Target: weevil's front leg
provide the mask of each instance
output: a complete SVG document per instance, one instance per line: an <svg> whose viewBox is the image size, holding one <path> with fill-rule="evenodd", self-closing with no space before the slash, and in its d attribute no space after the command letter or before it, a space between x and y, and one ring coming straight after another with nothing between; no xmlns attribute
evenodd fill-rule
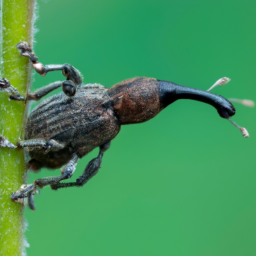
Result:
<svg viewBox="0 0 256 256"><path fill-rule="evenodd" d="M76 86L73 81L69 80L65 81L57 81L37 90L36 91L32 93L28 93L27 97L26 98L21 96L19 92L13 87L7 79L3 78L1 79L0 80L0 92L5 91L9 94L9 98L12 100L24 101L25 100L38 100L42 98L44 96L56 89L62 86L63 91L67 96L71 97L75 95L76 90Z"/></svg>
<svg viewBox="0 0 256 256"><path fill-rule="evenodd" d="M26 42L21 42L17 44L17 47L20 51L21 55L27 57L31 60L32 64L36 71L38 73L42 76L44 76L48 73L46 72L61 70L64 76L68 78L66 79L69 80L73 81L75 85L78 85L82 83L82 77L79 71L69 64L57 65L43 65L42 63L38 62L38 57L33 53L31 48L29 44Z"/></svg>
<svg viewBox="0 0 256 256"><path fill-rule="evenodd" d="M63 82L59 81L52 83L47 86L44 87L37 90L33 93L28 93L27 98L21 96L19 92L18 92L16 88L14 88L6 78L2 78L1 80L0 78L0 92L3 91L7 92L9 94L9 98L12 100L22 101L27 100L38 100L50 92L62 86L63 84Z"/></svg>
<svg viewBox="0 0 256 256"><path fill-rule="evenodd" d="M50 186L54 190L60 189L58 188L75 187L73 186L79 187L83 186L86 182L96 174L100 168L102 160L103 155L105 151L109 148L110 144L110 142L108 142L100 147L100 151L98 156L90 161L87 165L85 169L83 174L75 181L77 182L63 183L56 183Z"/></svg>
<svg viewBox="0 0 256 256"><path fill-rule="evenodd" d="M75 152L73 156L66 166L62 171L61 176L49 177L47 177L35 180L34 183L36 185L42 188L43 187L47 185L52 185L61 181L62 180L71 178L76 168L77 163L79 158L77 154Z"/></svg>

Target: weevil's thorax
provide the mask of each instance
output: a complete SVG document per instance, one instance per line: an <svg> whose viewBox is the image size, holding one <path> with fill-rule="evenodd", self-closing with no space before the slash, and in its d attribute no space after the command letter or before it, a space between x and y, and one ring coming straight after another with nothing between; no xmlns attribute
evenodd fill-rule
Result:
<svg viewBox="0 0 256 256"><path fill-rule="evenodd" d="M77 92L74 97L70 98L62 93L53 96L45 100L34 109L29 116L26 129L25 138L28 139L43 139L47 141L53 139L66 145L65 150L70 151L70 154L77 152L82 157L94 148L99 146L114 138L120 130L120 125L111 107L111 101L106 88L98 84L89 84L78 87ZM30 153L31 157L43 159L50 161L50 160L43 156L43 152L33 150ZM56 154L50 158L57 158Z"/></svg>
<svg viewBox="0 0 256 256"><path fill-rule="evenodd" d="M158 81L153 78L138 77L136 78L129 79L117 84L108 90L108 92L111 98L114 111L121 124L128 124L139 123L144 122L156 116L160 111L159 92L158 85Z"/></svg>

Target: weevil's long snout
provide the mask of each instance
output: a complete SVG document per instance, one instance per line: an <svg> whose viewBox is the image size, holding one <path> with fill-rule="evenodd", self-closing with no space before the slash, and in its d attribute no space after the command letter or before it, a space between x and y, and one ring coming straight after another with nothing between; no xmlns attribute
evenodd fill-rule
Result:
<svg viewBox="0 0 256 256"><path fill-rule="evenodd" d="M219 114L222 118L228 118L234 115L235 113L235 109L232 103L223 97L218 95L213 94L208 92L193 88L183 86L170 82L158 80L159 84L159 90L160 100L162 108L164 108L175 101L181 99L189 99L203 102L211 105L216 108Z"/></svg>
<svg viewBox="0 0 256 256"><path fill-rule="evenodd" d="M179 99L190 99L200 101L211 105L215 107L221 117L226 119L230 121L235 127L239 129L244 137L249 137L249 134L245 128L241 127L229 118L235 114L235 109L232 103L228 100L221 96L210 93L208 91L204 91L179 85L169 82L159 80L159 84L160 100L162 108L164 108L175 101ZM219 84L223 83L222 78L215 83ZM226 82L231 81L229 80L231 79L223 81Z"/></svg>

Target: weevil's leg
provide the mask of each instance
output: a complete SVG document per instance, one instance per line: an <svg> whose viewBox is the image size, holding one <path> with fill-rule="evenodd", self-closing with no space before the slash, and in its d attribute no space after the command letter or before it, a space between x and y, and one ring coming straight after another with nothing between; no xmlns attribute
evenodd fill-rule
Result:
<svg viewBox="0 0 256 256"><path fill-rule="evenodd" d="M19 203L24 204L24 199L27 198L28 198L28 205L31 210L35 210L34 199L34 194L38 192L36 189L36 186L33 184L23 184L18 191L15 192L11 194L11 200Z"/></svg>
<svg viewBox="0 0 256 256"><path fill-rule="evenodd" d="M46 72L61 70L64 76L67 77L67 80L72 80L76 86L82 83L82 77L79 71L69 64L57 65L43 65L42 63L38 62L38 58L33 52L32 54L32 50L30 46L27 42L21 42L17 44L17 48L19 49L22 56L28 57L31 61L37 73L38 73L42 76L44 76L48 73Z"/></svg>
<svg viewBox="0 0 256 256"><path fill-rule="evenodd" d="M110 144L110 142L107 142L100 147L100 151L98 156L90 161L87 165L85 169L83 174L75 181L77 182L63 183L58 183L51 185L51 189L56 190L60 188L72 187L76 186L79 187L83 186L86 182L96 174L100 168L103 156L105 151L109 148Z"/></svg>
<svg viewBox="0 0 256 256"><path fill-rule="evenodd" d="M27 97L27 100L38 100L52 91L62 86L63 91L67 96L71 97L75 95L76 91L76 86L73 81L69 80L65 81L58 81L50 84L44 87L37 90L33 93L29 93Z"/></svg>
<svg viewBox="0 0 256 256"><path fill-rule="evenodd" d="M56 183L64 179L70 179L73 174L75 170L79 157L75 153L69 162L63 170L61 176L53 177L48 177L36 180L35 180L33 184L25 185L24 183L19 190L11 194L11 200L15 202L23 203L24 202L24 198L28 198L28 205L31 210L35 210L34 199L34 195L37 191L36 186L42 187Z"/></svg>
<svg viewBox="0 0 256 256"><path fill-rule="evenodd" d="M50 177L46 177L41 179L38 179L33 182L33 184L26 185L22 185L20 189L17 191L11 194L11 200L15 202L19 202L22 203L24 202L24 198L28 198L28 205L31 210L35 210L34 199L34 195L37 191L36 190L36 186L38 186L41 188L47 185L51 185L52 184L57 183L62 180L71 178L75 170L79 157L75 153L69 162L63 170L61 174L61 176Z"/></svg>
<svg viewBox="0 0 256 256"><path fill-rule="evenodd" d="M29 139L31 140L20 141L17 143L18 147L23 148L35 148L44 149L46 154L51 151L58 151L64 148L65 146L65 145L60 143L55 140L52 139L48 141L44 140L36 139Z"/></svg>
<svg viewBox="0 0 256 256"><path fill-rule="evenodd" d="M65 81L57 81L37 90L36 91L32 93L28 93L27 98L21 96L19 92L13 87L7 79L3 78L1 79L0 80L0 92L5 91L9 94L9 98L12 100L24 101L25 100L38 100L52 91L62 86L63 91L67 96L71 97L75 95L76 90L76 86L73 81L69 80Z"/></svg>
<svg viewBox="0 0 256 256"><path fill-rule="evenodd" d="M25 100L38 100L40 99L47 94L56 89L62 86L64 82L60 81L55 82L48 85L42 88L37 90L33 93L29 93L27 96L27 98L21 96L17 89L13 87L7 79L3 78L1 79L0 80L0 92L3 91L7 92L9 94L9 98L12 100L16 100L20 101Z"/></svg>
<svg viewBox="0 0 256 256"><path fill-rule="evenodd" d="M40 99L49 93L58 88L62 86L63 82L61 81L57 81L55 82L50 84L39 89L32 93L29 93L27 96L27 100L38 100Z"/></svg>
<svg viewBox="0 0 256 256"><path fill-rule="evenodd" d="M62 171L61 176L49 177L38 179L34 181L34 185L36 185L40 187L43 187L47 185L51 185L59 182L62 180L71 178L76 168L77 163L79 158L77 154L75 153L74 152L73 156L66 166Z"/></svg>

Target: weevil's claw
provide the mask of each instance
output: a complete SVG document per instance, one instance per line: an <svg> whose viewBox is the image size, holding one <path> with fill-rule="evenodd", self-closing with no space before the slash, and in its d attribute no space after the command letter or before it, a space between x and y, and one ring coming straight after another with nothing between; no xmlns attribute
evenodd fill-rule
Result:
<svg viewBox="0 0 256 256"><path fill-rule="evenodd" d="M13 202L17 202L23 204L23 205L28 204L29 208L34 211L36 209L35 206L34 201L34 197L35 193L39 193L36 188L36 185L34 184L24 184L19 188L21 189L11 194L11 199Z"/></svg>
<svg viewBox="0 0 256 256"><path fill-rule="evenodd" d="M25 41L18 43L16 46L22 56L29 57L29 58L33 63L37 62L38 58L32 51L32 50L31 46L26 42Z"/></svg>
<svg viewBox="0 0 256 256"><path fill-rule="evenodd" d="M0 81L0 88L3 89L10 87L10 82L5 78L1 78Z"/></svg>
<svg viewBox="0 0 256 256"><path fill-rule="evenodd" d="M27 195L31 192L35 193L36 191L36 186L33 184L23 184L18 191L12 193L11 196L11 200L15 202L20 202L19 198L20 199L23 199L29 196Z"/></svg>
<svg viewBox="0 0 256 256"><path fill-rule="evenodd" d="M16 147L16 146L9 142L4 136L0 135L0 147L17 148Z"/></svg>

